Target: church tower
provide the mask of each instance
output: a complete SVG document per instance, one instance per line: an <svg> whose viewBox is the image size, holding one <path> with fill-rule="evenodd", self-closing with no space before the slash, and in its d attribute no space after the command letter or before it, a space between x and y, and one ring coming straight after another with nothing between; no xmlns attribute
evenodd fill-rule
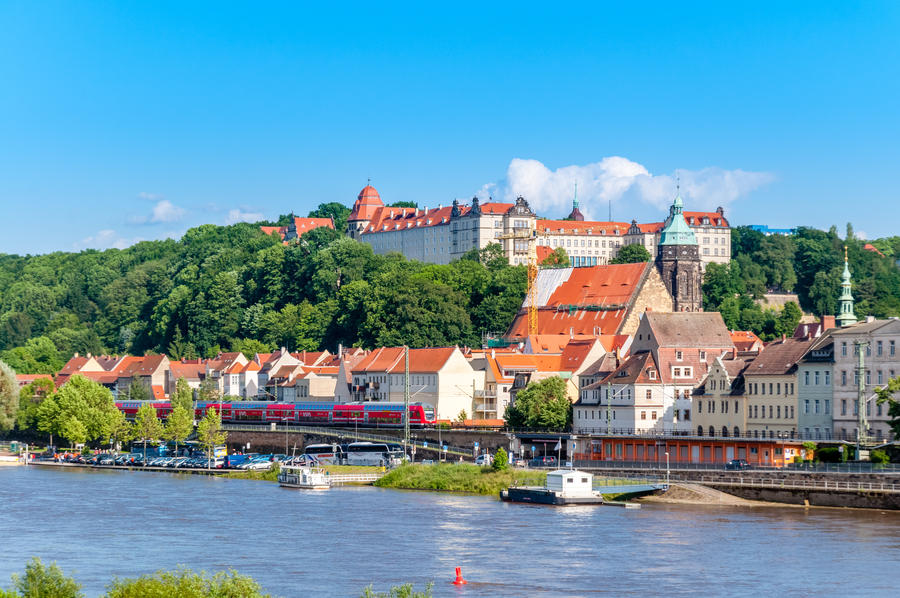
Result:
<svg viewBox="0 0 900 598"><path fill-rule="evenodd" d="M848 265L847 249L845 245L845 250L844 269L842 274L841 293L839 300L839 313L835 320L839 327L843 327L850 326L858 322L854 312L854 302L851 290L851 275Z"/></svg>
<svg viewBox="0 0 900 598"><path fill-rule="evenodd" d="M688 225L683 214L683 202L679 194L670 208L670 213L660 234L656 265L666 286L673 298L673 311L702 311L702 294L701 289L702 271L698 245L694 232Z"/></svg>

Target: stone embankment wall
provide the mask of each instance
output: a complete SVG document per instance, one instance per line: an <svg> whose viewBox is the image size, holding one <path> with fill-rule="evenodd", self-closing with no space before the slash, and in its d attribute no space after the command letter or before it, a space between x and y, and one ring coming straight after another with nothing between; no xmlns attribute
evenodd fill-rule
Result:
<svg viewBox="0 0 900 598"><path fill-rule="evenodd" d="M288 454L292 452L295 445L299 454L305 445L315 443L329 443L341 440L331 435L320 435L297 432L272 431L266 428L258 431L229 431L227 443L229 450L246 450L246 444L250 442L250 452L284 452L287 437ZM477 441L480 450L487 449L493 454L500 446L508 450L510 441L506 434L488 431L480 432L476 431L444 430L439 434L437 430L411 430L417 442L428 441L430 451L437 457L437 450L431 451L432 446L437 449L439 442L472 452ZM402 442L403 431L394 429L381 429L373 430L368 429L359 431L379 436L390 436ZM344 442L354 442L352 429L348 428ZM417 460L424 450L420 446L417 450Z"/></svg>

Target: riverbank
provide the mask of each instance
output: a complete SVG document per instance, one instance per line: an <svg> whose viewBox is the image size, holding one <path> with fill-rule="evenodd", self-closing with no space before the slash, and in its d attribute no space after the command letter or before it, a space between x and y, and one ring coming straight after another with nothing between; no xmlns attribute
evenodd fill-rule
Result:
<svg viewBox="0 0 900 598"><path fill-rule="evenodd" d="M410 464L397 467L373 484L383 488L469 493L482 495L499 496L499 492L513 485L543 486L546 481L546 472L517 469L510 469L499 471L468 464L437 464L431 465Z"/></svg>

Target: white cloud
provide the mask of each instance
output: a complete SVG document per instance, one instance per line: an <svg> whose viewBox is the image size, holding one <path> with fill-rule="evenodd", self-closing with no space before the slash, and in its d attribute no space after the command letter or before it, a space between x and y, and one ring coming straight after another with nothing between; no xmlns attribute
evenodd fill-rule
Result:
<svg viewBox="0 0 900 598"><path fill-rule="evenodd" d="M111 248L124 249L145 239L137 237L131 239L123 237L111 229L105 229L100 231L95 235L87 237L74 244L75 249L107 249Z"/></svg>
<svg viewBox="0 0 900 598"><path fill-rule="evenodd" d="M174 222L180 220L185 213L185 209L176 206L167 200L161 200L154 206L150 220L151 223Z"/></svg>
<svg viewBox="0 0 900 598"><path fill-rule="evenodd" d="M604 217L607 201L633 200L642 201L663 210L675 196L676 176L680 179L681 193L690 209L712 209L725 206L775 179L771 173L730 170L713 167L696 170L679 169L672 174L653 175L643 165L623 157L613 156L585 165L573 165L551 170L538 160L514 158L510 163L504 180L484 185L478 194L482 199L490 195L499 200L512 201L521 194L537 212L551 217L564 215L570 210L576 182L582 212L589 218Z"/></svg>
<svg viewBox="0 0 900 598"><path fill-rule="evenodd" d="M230 209L226 217L225 222L228 225L234 224L240 222L246 222L253 223L264 219L264 215L262 213L249 211L244 211L241 209Z"/></svg>

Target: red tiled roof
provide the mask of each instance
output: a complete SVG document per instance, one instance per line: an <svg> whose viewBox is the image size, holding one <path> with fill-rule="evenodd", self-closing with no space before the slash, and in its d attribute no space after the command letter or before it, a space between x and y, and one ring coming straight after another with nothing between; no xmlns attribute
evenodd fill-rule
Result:
<svg viewBox="0 0 900 598"><path fill-rule="evenodd" d="M349 221L364 220L371 220L375 210L384 205L377 190L369 184L360 191L348 219Z"/></svg>
<svg viewBox="0 0 900 598"><path fill-rule="evenodd" d="M568 279L557 287L547 302L548 306L569 305L602 305L606 306L627 303L638 288L638 284L646 269L652 266L649 262L626 264L604 265L574 269Z"/></svg>
<svg viewBox="0 0 900 598"><path fill-rule="evenodd" d="M762 348L762 342L760 338L751 331L731 331L730 333L733 343L738 351L749 351L756 345Z"/></svg>
<svg viewBox="0 0 900 598"><path fill-rule="evenodd" d="M711 226L721 228L728 228L729 226L728 222L723 215L716 212L706 212L684 211L683 214L689 226ZM709 224L703 225L703 218L708 218Z"/></svg>
<svg viewBox="0 0 900 598"><path fill-rule="evenodd" d="M373 351L353 367L352 373L384 372L393 373L402 373L405 368L403 347L384 347ZM437 372L441 369L456 349L456 347L443 347L439 348L409 349L409 366L410 372L423 373Z"/></svg>
<svg viewBox="0 0 900 598"><path fill-rule="evenodd" d="M586 336L615 335L618 331L625 317L627 309L593 311L579 310L570 313L569 310L552 307L538 309L538 329L541 334ZM528 334L528 312L522 309L515 319L506 335L507 338L522 338Z"/></svg>
<svg viewBox="0 0 900 598"><path fill-rule="evenodd" d="M537 230L549 234L559 234L562 230L562 234L571 235L577 234L582 235L591 235L600 236L604 235L613 236L613 235L620 236L626 234L630 224L621 222L585 221L555 220L537 220L536 224Z"/></svg>

